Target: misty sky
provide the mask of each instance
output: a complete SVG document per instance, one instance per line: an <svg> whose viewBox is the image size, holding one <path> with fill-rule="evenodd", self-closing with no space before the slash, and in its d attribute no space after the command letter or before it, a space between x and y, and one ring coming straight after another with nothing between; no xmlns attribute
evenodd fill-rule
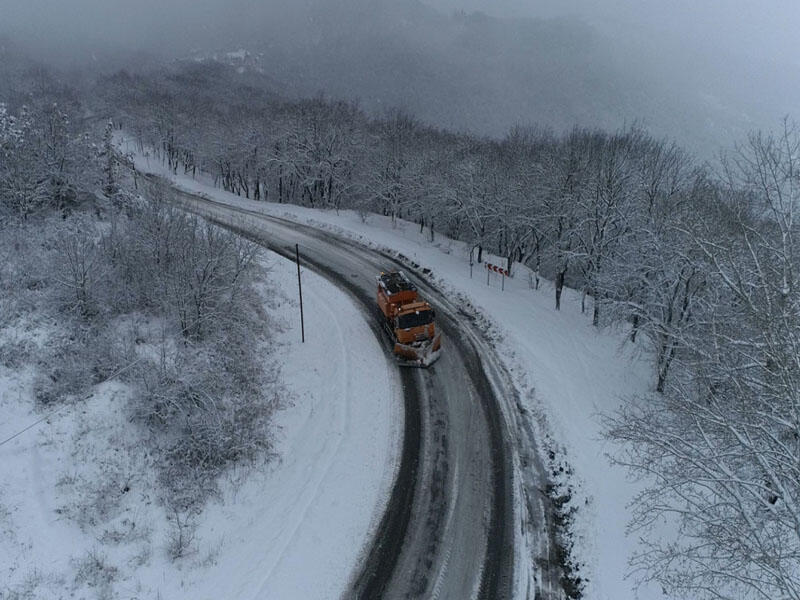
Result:
<svg viewBox="0 0 800 600"><path fill-rule="evenodd" d="M623 33L636 39L665 44L688 43L693 50L704 52L731 52L743 56L751 55L800 65L800 1L796 0L423 0L428 4L447 11L458 9L479 10L495 16L521 16L534 17L579 16L611 33Z"/></svg>
<svg viewBox="0 0 800 600"><path fill-rule="evenodd" d="M0 34L25 41L28 50L43 49L46 58L64 60L74 55L76 62L106 58L107 67L119 68L113 59L133 50L162 57L186 56L190 51L236 50L241 45L270 44L270 35L282 36L288 52L281 56L274 45L270 50L279 62L293 57L291 43L319 39L337 26L341 36L352 38L351 14L362 14L366 6L373 12L419 2L449 15L455 10L480 11L500 19L576 17L593 28L602 38L604 72L591 68L583 76L587 82L595 75L612 88L619 83L620 101L644 88L609 78L608 73L632 73L630 81L657 82L644 93L667 104L662 111L651 107L650 114L623 114L613 126L644 118L646 124L659 125L657 119L672 110L672 120L692 112L692 102L724 115L727 130L737 120L744 128L773 127L787 114L800 119L800 0L0 0ZM597 98L590 87L576 92L565 91L574 107L575 122L582 112L592 117ZM467 85L496 86L501 100L509 96L516 82L488 78ZM347 7L346 18L333 26L324 16L332 5ZM509 110L509 121L533 121L546 112L519 114ZM346 95L347 73L336 73L343 82L335 92ZM679 135L677 126L662 123L662 133ZM370 97L369 87L352 91L357 98ZM478 107L487 115L503 109L489 105ZM290 85L295 78L292 71L277 80ZM719 129L711 116L702 121L715 131ZM422 108L430 105L433 99L419 97ZM345 62L350 71L358 71L356 62ZM608 122L597 121L597 126L610 127ZM336 87L321 79L320 86ZM414 43L424 38L404 37ZM687 99L680 107L675 99ZM440 36L435 28L429 35ZM396 94L386 102L396 101Z"/></svg>
<svg viewBox="0 0 800 600"><path fill-rule="evenodd" d="M625 34L632 39L672 45L678 41L699 52L728 52L800 64L800 1L791 0L421 0L426 4L447 12L457 9L480 10L495 16L547 17L573 15L578 16L612 34ZM162 41L165 31L202 40L202 33L210 28L229 28L233 30L256 17L279 19L298 5L325 4L325 0L148 0L1 0L0 5L0 31L21 33L39 43L46 43L66 37L92 41L112 41L116 39L133 46Z"/></svg>

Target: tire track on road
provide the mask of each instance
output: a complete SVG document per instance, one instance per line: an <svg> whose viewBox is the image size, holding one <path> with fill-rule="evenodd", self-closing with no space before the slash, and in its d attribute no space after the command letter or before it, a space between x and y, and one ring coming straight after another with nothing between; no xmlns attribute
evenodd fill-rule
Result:
<svg viewBox="0 0 800 600"><path fill-rule="evenodd" d="M443 597L454 597L465 600L469 593L459 596L447 591L445 580L462 587L456 580L456 576L476 578L477 597L484 599L511 598L513 586L514 558L513 458L507 442L506 424L495 388L487 377L475 338L476 332L463 336L460 327L472 327L458 318L456 309L441 292L431 285L426 276L410 269L425 284L421 289L428 299L448 309L441 313L443 332L452 343L451 350L463 359L464 378L472 388L488 439L488 458L481 459L479 466L488 460L487 468L480 477L486 483L471 494L477 497L463 506L480 506L483 501L478 499L488 492L487 514L459 515L459 527L477 528L473 535L484 536L482 558L469 555L468 548L457 548L458 554L452 554L452 548L442 548L440 537L430 548L434 555L422 564L430 571L425 577L429 583L416 598L433 591L434 584ZM393 580L406 543L411 521L429 518L431 514L413 514L412 509L420 491L421 461L424 453L423 432L422 408L425 404L423 377L418 370L401 369L401 380L404 390L405 423L400 463L387 507L375 533L370 551L348 597L370 600L385 597L390 585L403 597L416 597L410 591L413 581ZM342 254L351 253L357 263L368 262L376 272L383 268L410 268L395 257L302 224L177 190L185 207L288 258L294 258L294 246L277 242L263 227L289 228L299 236L319 242ZM372 292L356 284L345 273L332 271L325 263L307 252L300 262L353 294L362 305L374 332L380 339L381 329L374 317ZM261 228L229 218L233 213L265 224ZM453 489L444 489L449 506L460 499ZM452 399L450 410L458 410L457 399ZM461 566L456 570L452 563L457 557ZM439 526L446 527L446 510ZM466 567L476 560L482 561L475 567ZM435 366L426 376L435 377ZM434 504L422 508L436 511ZM437 577L436 568L443 569Z"/></svg>

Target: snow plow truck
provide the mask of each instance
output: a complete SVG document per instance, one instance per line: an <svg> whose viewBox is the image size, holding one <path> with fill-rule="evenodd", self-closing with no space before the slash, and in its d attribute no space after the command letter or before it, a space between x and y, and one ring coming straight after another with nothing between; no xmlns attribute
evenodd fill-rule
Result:
<svg viewBox="0 0 800 600"><path fill-rule="evenodd" d="M394 344L394 353L402 366L428 367L439 357L441 348L441 334L437 332L435 324L435 313L431 306L419 297L415 286L402 271L381 272L377 279L377 303L382 314L384 327Z"/></svg>

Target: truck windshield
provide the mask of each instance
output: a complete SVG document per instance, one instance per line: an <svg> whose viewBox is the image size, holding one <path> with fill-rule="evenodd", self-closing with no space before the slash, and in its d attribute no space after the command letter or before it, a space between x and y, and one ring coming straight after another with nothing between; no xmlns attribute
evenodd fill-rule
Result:
<svg viewBox="0 0 800 600"><path fill-rule="evenodd" d="M398 317L398 328L407 329L426 325L433 322L434 318L434 312L431 310L423 310L425 311L405 314Z"/></svg>

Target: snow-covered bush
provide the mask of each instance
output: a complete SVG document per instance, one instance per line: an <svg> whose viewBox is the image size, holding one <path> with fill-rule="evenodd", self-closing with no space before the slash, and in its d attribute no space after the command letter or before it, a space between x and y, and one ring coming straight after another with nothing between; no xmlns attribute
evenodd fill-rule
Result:
<svg viewBox="0 0 800 600"><path fill-rule="evenodd" d="M194 545L196 530L196 524L192 510L182 511L173 506L167 517L170 523L171 527L166 549L168 554L172 560L183 558L192 553L196 550Z"/></svg>
<svg viewBox="0 0 800 600"><path fill-rule="evenodd" d="M73 310L86 317L100 310L98 304L100 283L104 276L107 262L101 254L98 242L98 235L91 223L81 223L74 229L63 229L59 230L54 241L53 265L54 269L52 275L62 292L61 302L66 310Z"/></svg>
<svg viewBox="0 0 800 600"><path fill-rule="evenodd" d="M157 193L151 200L127 196L124 211L107 206L102 220L95 211L77 211L63 218L43 213L0 226L8 235L0 235L0 284L4 323L9 331L36 326L42 330L40 343L34 349L28 335L18 344L10 334L0 350L2 364L18 367L35 358L34 395L41 408L65 401L80 402L89 397L94 386L110 379L123 380L132 390L129 401L133 434L149 446L163 489L162 498L182 514L194 511L215 488L217 478L228 466L266 456L270 446L269 420L277 404L278 386L268 360L269 323L257 283L262 276L256 245L176 209ZM74 513L79 522L103 521L105 512L90 502L91 515ZM96 497L115 501L101 490Z"/></svg>
<svg viewBox="0 0 800 600"><path fill-rule="evenodd" d="M127 314L146 315L161 322L158 333L132 335L115 351L107 347L102 356L120 356L132 366L122 377L140 391L131 399L131 412L160 456L156 462L169 500L183 511L196 504L214 490L216 477L229 465L263 456L270 446L269 421L277 403L277 387L266 369L262 351L268 342L268 321L253 283L261 276L255 245L178 210L156 195L155 199L131 201L125 214L119 216L98 242L109 278L99 292L105 320Z"/></svg>
<svg viewBox="0 0 800 600"><path fill-rule="evenodd" d="M265 367L269 323L254 285L261 276L255 245L169 206L162 198L151 201L139 200L106 224L85 213L65 219L30 221L23 225L26 240L11 236L0 241L3 254L15 258L1 268L16 277L2 280L5 302L35 294L29 302L16 302L21 317L48 315L53 329L37 355L39 365L34 381L34 394L40 406L86 398L94 386L113 377L123 380L140 392L131 395L131 413L158 455L157 465L168 496L183 508L197 503L214 490L215 478L233 463L255 459L270 449L269 421L277 403L274 376ZM1 348L3 363L14 365L30 354L23 346L9 343ZM139 332L124 325L125 321L153 319L161 323L158 332Z"/></svg>
<svg viewBox="0 0 800 600"><path fill-rule="evenodd" d="M118 567L111 565L106 557L99 550L93 549L82 558L74 561L76 572L74 583L77 588L87 587L93 590L95 597L99 600L111 600L114 596L112 585L119 575Z"/></svg>
<svg viewBox="0 0 800 600"><path fill-rule="evenodd" d="M99 181L101 170L99 154L89 136L75 127L74 123L80 120L79 107L70 104L68 97L40 97L35 105L21 107L16 115L11 115L5 105L0 104L0 217L28 219L55 210L68 213L78 205L82 197L91 197Z"/></svg>

